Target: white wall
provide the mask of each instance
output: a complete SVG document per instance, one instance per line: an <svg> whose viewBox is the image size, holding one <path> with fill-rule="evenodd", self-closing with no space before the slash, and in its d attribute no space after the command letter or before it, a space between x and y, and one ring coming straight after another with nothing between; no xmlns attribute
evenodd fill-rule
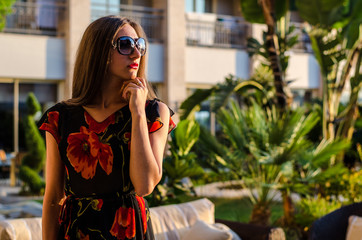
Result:
<svg viewBox="0 0 362 240"><path fill-rule="evenodd" d="M289 61L287 72L286 80L295 80L290 85L291 88L308 89L314 89L319 88L320 82L320 73L318 64L314 56L310 54L306 53L300 53L292 52Z"/></svg>
<svg viewBox="0 0 362 240"><path fill-rule="evenodd" d="M244 79L247 79L249 76L249 60L248 55L246 51L234 49L209 48L205 47L198 47L186 46L185 69L185 75L187 83L199 84L215 84L224 81L225 77L231 74L235 75Z"/></svg>
<svg viewBox="0 0 362 240"><path fill-rule="evenodd" d="M64 79L66 75L65 58L65 43L64 39L45 36L41 36L18 34L8 34L0 33L0 78L11 78L34 79L57 79L55 80ZM153 44L151 43L148 49L149 53L147 75L149 80L153 82L164 82L164 48L162 44Z"/></svg>
<svg viewBox="0 0 362 240"><path fill-rule="evenodd" d="M147 51L148 51L147 72L147 80L151 82L160 83L164 81L165 60L164 59L164 46L161 44L156 44L150 43Z"/></svg>
<svg viewBox="0 0 362 240"><path fill-rule="evenodd" d="M259 41L261 43L263 43L263 32L266 31L267 31L267 27L266 24L253 24L251 25L252 29L252 37Z"/></svg>
<svg viewBox="0 0 362 240"><path fill-rule="evenodd" d="M0 33L0 78L12 78L35 79L65 79L65 43L63 39L59 38L44 36L40 36L17 34L10 34Z"/></svg>

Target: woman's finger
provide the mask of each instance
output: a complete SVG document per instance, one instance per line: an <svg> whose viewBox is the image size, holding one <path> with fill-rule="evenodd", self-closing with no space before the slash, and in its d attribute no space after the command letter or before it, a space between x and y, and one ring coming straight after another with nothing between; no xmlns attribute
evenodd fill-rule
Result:
<svg viewBox="0 0 362 240"><path fill-rule="evenodd" d="M127 84L127 85L124 89L122 94L122 98L129 100L129 98L132 93L132 91L138 91L136 90L145 88L140 84L139 86L138 84L134 82L131 82Z"/></svg>
<svg viewBox="0 0 362 240"><path fill-rule="evenodd" d="M125 81L121 89L121 97L126 100L129 101L131 96L134 92L138 90L142 90L146 92L145 94L147 94L147 84L145 79L137 77L136 79Z"/></svg>
<svg viewBox="0 0 362 240"><path fill-rule="evenodd" d="M137 78L136 85L137 85L141 87L143 87L144 86L142 81L141 81L138 79Z"/></svg>
<svg viewBox="0 0 362 240"><path fill-rule="evenodd" d="M141 78L137 78L137 79L142 86L145 87L147 86L145 79Z"/></svg>
<svg viewBox="0 0 362 240"><path fill-rule="evenodd" d="M125 100L129 101L131 93L132 88L133 89L136 89L137 87L137 85L136 84L132 84L132 86L130 82L124 89L122 94L122 98L127 99Z"/></svg>

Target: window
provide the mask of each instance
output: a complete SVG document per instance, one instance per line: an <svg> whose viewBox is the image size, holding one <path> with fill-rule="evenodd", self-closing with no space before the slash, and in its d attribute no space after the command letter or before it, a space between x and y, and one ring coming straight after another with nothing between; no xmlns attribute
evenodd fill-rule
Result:
<svg viewBox="0 0 362 240"><path fill-rule="evenodd" d="M212 11L212 0L186 0L185 3L185 8L186 12L190 12L205 13L211 13Z"/></svg>
<svg viewBox="0 0 362 240"><path fill-rule="evenodd" d="M29 92L33 92L37 98L42 107L43 112L51 106L57 101L57 84L47 83L24 83L20 82L18 95L19 99L18 112L19 112L18 137L19 141L18 143L18 147L20 151L24 151L25 147L25 134L23 125L22 121L27 113L26 100ZM4 149L6 152L10 152L14 151L14 136L15 132L14 127L14 83L0 83L0 149ZM35 117L40 117L41 113Z"/></svg>
<svg viewBox="0 0 362 240"><path fill-rule="evenodd" d="M199 110L201 111L195 112L195 120L201 125L207 128L207 129L211 129L211 118L210 105L209 101L206 101L201 104L201 109Z"/></svg>
<svg viewBox="0 0 362 240"><path fill-rule="evenodd" d="M13 149L13 113L13 96L14 88L13 84L9 83L0 83L0 117L1 115L0 122L0 149L6 150L4 151L6 152L11 152Z"/></svg>
<svg viewBox="0 0 362 240"><path fill-rule="evenodd" d="M92 20L95 20L99 18L100 17L108 15L119 15L120 9L120 0L91 0L91 16Z"/></svg>

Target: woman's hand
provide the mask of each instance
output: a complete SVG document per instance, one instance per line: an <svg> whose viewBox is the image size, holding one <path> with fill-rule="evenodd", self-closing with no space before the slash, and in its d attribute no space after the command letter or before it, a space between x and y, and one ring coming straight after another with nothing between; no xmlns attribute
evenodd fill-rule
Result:
<svg viewBox="0 0 362 240"><path fill-rule="evenodd" d="M138 77L133 80L128 81L123 84L124 87L122 87L121 92L121 97L129 102L129 106L131 113L141 113L145 111L145 106L147 98L148 93L147 84L145 79L139 78Z"/></svg>

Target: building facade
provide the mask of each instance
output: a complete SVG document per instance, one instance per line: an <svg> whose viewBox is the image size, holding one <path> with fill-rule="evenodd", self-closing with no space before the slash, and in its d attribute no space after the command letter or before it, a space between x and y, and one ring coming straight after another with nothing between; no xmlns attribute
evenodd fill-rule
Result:
<svg viewBox="0 0 362 240"><path fill-rule="evenodd" d="M34 92L44 110L56 102L67 99L71 96L72 74L78 43L85 29L91 21L106 15L128 16L139 22L144 28L149 40L149 52L147 73L148 81L152 82L160 98L176 111L184 99L196 88L207 88L222 81L230 74L246 79L250 76L253 66L246 50L247 37L253 36L257 38L261 37L263 26L252 25L244 21L241 14L239 0L18 0L13 6L13 12L7 18L7 23L4 31L0 33L0 117L0 147L7 151L20 152L24 146L21 120L25 113L25 102L28 92ZM292 51L287 78L294 80L291 86L296 95L303 96L306 91L317 94L320 84L319 69L306 41ZM210 114L206 111L199 113L199 117L210 121Z"/></svg>

